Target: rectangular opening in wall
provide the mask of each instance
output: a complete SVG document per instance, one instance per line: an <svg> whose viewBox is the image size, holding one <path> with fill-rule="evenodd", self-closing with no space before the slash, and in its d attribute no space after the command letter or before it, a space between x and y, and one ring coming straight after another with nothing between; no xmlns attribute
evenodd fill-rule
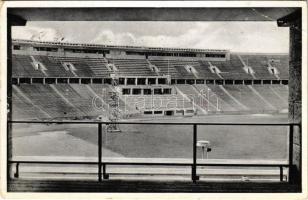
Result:
<svg viewBox="0 0 308 200"><path fill-rule="evenodd" d="M137 81L137 85L145 85L146 83L146 79L144 78L138 78Z"/></svg>
<svg viewBox="0 0 308 200"><path fill-rule="evenodd" d="M204 84L204 80L202 79L197 79L196 82L196 84Z"/></svg>
<svg viewBox="0 0 308 200"><path fill-rule="evenodd" d="M247 85L252 85L252 80L244 80L244 84Z"/></svg>
<svg viewBox="0 0 308 200"><path fill-rule="evenodd" d="M156 78L148 78L148 85L152 85L156 84Z"/></svg>
<svg viewBox="0 0 308 200"><path fill-rule="evenodd" d="M214 84L214 80L206 80L206 84Z"/></svg>
<svg viewBox="0 0 308 200"><path fill-rule="evenodd" d="M56 78L46 78L45 80L45 84L55 84L56 82Z"/></svg>
<svg viewBox="0 0 308 200"><path fill-rule="evenodd" d="M164 112L160 111L154 111L154 114L162 114Z"/></svg>
<svg viewBox="0 0 308 200"><path fill-rule="evenodd" d="M171 84L176 84L176 79L171 79Z"/></svg>
<svg viewBox="0 0 308 200"><path fill-rule="evenodd" d="M141 95L141 89L139 88L133 88L132 93L134 95Z"/></svg>
<svg viewBox="0 0 308 200"><path fill-rule="evenodd" d="M171 88L164 88L163 90L163 94L171 94Z"/></svg>
<svg viewBox="0 0 308 200"><path fill-rule="evenodd" d="M187 81L186 79L186 84L188 84L193 85L195 82L196 81L192 79L188 79Z"/></svg>
<svg viewBox="0 0 308 200"><path fill-rule="evenodd" d="M111 84L112 80L113 79L107 78L105 79L104 80L104 84Z"/></svg>
<svg viewBox="0 0 308 200"><path fill-rule="evenodd" d="M158 78L158 84L166 84L167 81L166 78Z"/></svg>
<svg viewBox="0 0 308 200"><path fill-rule="evenodd" d="M153 111L144 111L144 114L147 114L145 115L149 114L153 114Z"/></svg>
<svg viewBox="0 0 308 200"><path fill-rule="evenodd" d="M177 84L185 84L185 79L177 79Z"/></svg>
<svg viewBox="0 0 308 200"><path fill-rule="evenodd" d="M236 85L242 85L243 84L243 80L235 80L234 83Z"/></svg>
<svg viewBox="0 0 308 200"><path fill-rule="evenodd" d="M155 88L154 91L154 95L161 95L162 93L162 89L160 88Z"/></svg>
<svg viewBox="0 0 308 200"><path fill-rule="evenodd" d="M262 81L260 80L253 80L253 84L256 85L260 85Z"/></svg>
<svg viewBox="0 0 308 200"><path fill-rule="evenodd" d="M58 78L57 81L58 84L67 84L68 82L68 78Z"/></svg>
<svg viewBox="0 0 308 200"><path fill-rule="evenodd" d="M263 80L263 84L271 84L271 80Z"/></svg>
<svg viewBox="0 0 308 200"><path fill-rule="evenodd" d="M122 90L122 94L125 95L130 95L131 89L129 88L123 88Z"/></svg>
<svg viewBox="0 0 308 200"><path fill-rule="evenodd" d="M14 45L13 48L13 50L21 50L21 46L19 45Z"/></svg>
<svg viewBox="0 0 308 200"><path fill-rule="evenodd" d="M12 78L12 84L17 85L18 83L18 79L16 78Z"/></svg>
<svg viewBox="0 0 308 200"><path fill-rule="evenodd" d="M152 90L149 88L145 88L147 89L143 89L143 94L146 95L151 95L152 94Z"/></svg>
<svg viewBox="0 0 308 200"><path fill-rule="evenodd" d="M20 84L30 84L31 83L31 79L29 78L20 78Z"/></svg>
<svg viewBox="0 0 308 200"><path fill-rule="evenodd" d="M171 116L174 115L174 111L170 110L166 111L163 113L167 116Z"/></svg>
<svg viewBox="0 0 308 200"><path fill-rule="evenodd" d="M44 83L44 79L42 78L32 78L32 83L36 83L43 84Z"/></svg>
<svg viewBox="0 0 308 200"><path fill-rule="evenodd" d="M233 80L225 80L225 85L233 85Z"/></svg>
<svg viewBox="0 0 308 200"><path fill-rule="evenodd" d="M279 80L272 80L272 84L280 84L282 82Z"/></svg>
<svg viewBox="0 0 308 200"><path fill-rule="evenodd" d="M288 80L283 80L280 82L284 85L288 85Z"/></svg>
<svg viewBox="0 0 308 200"><path fill-rule="evenodd" d="M135 85L135 78L127 78L127 85Z"/></svg>
<svg viewBox="0 0 308 200"><path fill-rule="evenodd" d="M103 83L103 79L99 78L94 78L93 80L92 78L92 83L95 84L102 84Z"/></svg>
<svg viewBox="0 0 308 200"><path fill-rule="evenodd" d="M223 80L215 80L215 84L218 85L223 85Z"/></svg>
<svg viewBox="0 0 308 200"><path fill-rule="evenodd" d="M81 80L81 84L90 84L91 83L91 79L89 78L82 78Z"/></svg>
<svg viewBox="0 0 308 200"><path fill-rule="evenodd" d="M125 78L119 78L119 85L124 85L125 83Z"/></svg>
<svg viewBox="0 0 308 200"><path fill-rule="evenodd" d="M79 84L79 78L69 78L69 83L72 84Z"/></svg>

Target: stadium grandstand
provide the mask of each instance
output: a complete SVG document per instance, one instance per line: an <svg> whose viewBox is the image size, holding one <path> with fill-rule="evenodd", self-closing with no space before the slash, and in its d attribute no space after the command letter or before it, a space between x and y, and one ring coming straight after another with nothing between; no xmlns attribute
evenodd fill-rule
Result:
<svg viewBox="0 0 308 200"><path fill-rule="evenodd" d="M232 52L228 50L199 49L158 48L127 46L120 46L48 42L24 40L13 40L12 78L13 88L13 119L108 119L110 94L116 94L118 98L118 115L122 118L127 118L165 116L191 116L195 115L249 113L253 114L268 113L288 113L288 54L248 54Z"/></svg>

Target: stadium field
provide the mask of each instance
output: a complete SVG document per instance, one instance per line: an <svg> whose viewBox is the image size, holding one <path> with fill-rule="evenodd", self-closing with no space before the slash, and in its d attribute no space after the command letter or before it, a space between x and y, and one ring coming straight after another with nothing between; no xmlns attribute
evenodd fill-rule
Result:
<svg viewBox="0 0 308 200"><path fill-rule="evenodd" d="M192 126L148 125L120 125L121 132L113 133L103 133L103 157L154 158L192 158ZM97 125L82 125L78 124L62 125L19 124L18 124L13 125L13 156L45 156L68 157L97 157ZM287 156L287 149L288 127L280 127L222 126L198 126L198 140L207 140L211 142L212 151L208 154L209 158L218 159L285 159ZM201 116L181 118L143 119L141 121L176 122L243 122L261 123L287 122L287 115L210 115L206 116ZM201 150L198 148L198 157L201 157Z"/></svg>

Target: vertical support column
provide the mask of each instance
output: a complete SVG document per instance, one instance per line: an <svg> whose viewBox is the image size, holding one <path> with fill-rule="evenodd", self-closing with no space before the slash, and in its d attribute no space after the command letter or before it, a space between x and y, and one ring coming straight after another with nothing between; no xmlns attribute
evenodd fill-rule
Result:
<svg viewBox="0 0 308 200"><path fill-rule="evenodd" d="M7 19L7 69L7 119L9 121L13 120L12 119L12 46L11 27L14 26L25 26L26 22L27 21L18 16L14 15L8 14ZM12 166L8 161L11 160L12 156L12 125L11 123L7 123L7 171L7 183L9 183L11 171L12 171Z"/></svg>
<svg viewBox="0 0 308 200"><path fill-rule="evenodd" d="M301 91L302 85L301 81L302 59L302 12L301 7L292 13L288 15L277 20L278 26L283 27L290 27L290 46L289 53L290 57L289 62L289 122L301 124L302 118L302 93ZM297 186L301 186L301 177L302 173L301 158L301 144L302 146L301 137L301 129L298 125L290 126L289 157L291 165L289 171L289 181Z"/></svg>
<svg viewBox="0 0 308 200"><path fill-rule="evenodd" d="M98 181L101 182L102 180L102 168L101 170L102 164L102 123L98 123Z"/></svg>
<svg viewBox="0 0 308 200"><path fill-rule="evenodd" d="M283 167L281 166L279 166L280 176L280 180L282 183L283 179Z"/></svg>
<svg viewBox="0 0 308 200"><path fill-rule="evenodd" d="M199 181L199 177L198 177L196 172L197 168L197 126L195 123L193 126L193 156L192 173L192 180L195 184L198 179Z"/></svg>
<svg viewBox="0 0 308 200"><path fill-rule="evenodd" d="M288 177L289 182L292 182L293 178L292 179L293 158L293 125L290 125L289 128L289 137L288 152L289 150L288 155L289 169L289 173Z"/></svg>

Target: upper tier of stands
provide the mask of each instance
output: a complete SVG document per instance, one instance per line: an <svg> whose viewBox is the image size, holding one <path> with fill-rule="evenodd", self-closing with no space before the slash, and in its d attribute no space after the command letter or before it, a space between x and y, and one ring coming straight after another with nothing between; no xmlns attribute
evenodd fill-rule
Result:
<svg viewBox="0 0 308 200"><path fill-rule="evenodd" d="M217 67L221 72L220 75L225 79L253 79L253 77L249 74L246 73L243 68L244 66L241 61L237 55L231 54L230 56L230 60L226 61L212 61L211 63L212 65Z"/></svg>
<svg viewBox="0 0 308 200"><path fill-rule="evenodd" d="M117 72L118 75L121 75L126 76L124 75L131 76L156 76L157 74L153 71L150 69L149 64L145 59L108 59L109 62L115 65L118 71Z"/></svg>
<svg viewBox="0 0 308 200"><path fill-rule="evenodd" d="M271 66L276 67L279 73L278 76L281 79L288 79L289 75L289 60L288 56L284 55L275 55L265 54L261 55L255 54L257 55L240 55L244 62L249 66L255 71L255 75L257 79L278 79L273 74L269 72L268 68L269 64L268 64L269 62Z"/></svg>
<svg viewBox="0 0 308 200"><path fill-rule="evenodd" d="M123 76L146 76L169 75L174 79L196 79L200 78L205 79L269 79L288 79L288 55L278 55L262 54L248 55L230 54L230 60L224 61L203 61L195 59L189 60L174 59L170 60L166 59L132 59L128 58L114 59L107 59L102 56L92 57L69 57L45 55L27 55L13 54L13 64L12 71L13 77L108 77L113 73ZM254 76L245 72L244 68L244 63L252 68L254 72ZM222 72L218 75L210 70L210 66L216 66ZM272 74L268 69L269 65L275 68L279 71L277 75ZM44 66L36 70L32 61L40 62ZM114 64L118 70L113 71L107 68L108 63ZM151 70L151 65L155 65L159 71ZM63 65L69 63L72 67L68 68ZM191 65L192 69L189 69Z"/></svg>

